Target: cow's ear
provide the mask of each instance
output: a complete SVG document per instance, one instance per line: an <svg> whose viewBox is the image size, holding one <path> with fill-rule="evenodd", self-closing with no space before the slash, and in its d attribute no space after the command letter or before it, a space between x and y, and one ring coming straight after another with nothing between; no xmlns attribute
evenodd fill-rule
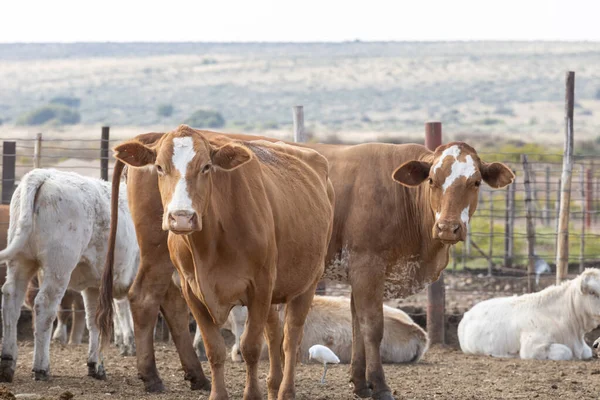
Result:
<svg viewBox="0 0 600 400"><path fill-rule="evenodd" d="M211 160L214 167L219 168L226 171L230 171L240 167L251 160L252 156L248 149L242 146L235 144L227 144L219 148L214 148L211 153Z"/></svg>
<svg viewBox="0 0 600 400"><path fill-rule="evenodd" d="M404 163L393 172L392 177L395 181L403 185L411 187L420 185L423 182L428 178L431 166L431 163L423 161L412 160Z"/></svg>
<svg viewBox="0 0 600 400"><path fill-rule="evenodd" d="M509 167L502 163L496 162L487 164L489 163L481 162L481 174L483 179L490 187L495 188L502 188L510 184L514 181L515 175Z"/></svg>
<svg viewBox="0 0 600 400"><path fill-rule="evenodd" d="M146 146L140 142L135 140L122 143L114 148L114 157L120 160L127 165L137 168L155 164L156 159L156 151L152 148Z"/></svg>

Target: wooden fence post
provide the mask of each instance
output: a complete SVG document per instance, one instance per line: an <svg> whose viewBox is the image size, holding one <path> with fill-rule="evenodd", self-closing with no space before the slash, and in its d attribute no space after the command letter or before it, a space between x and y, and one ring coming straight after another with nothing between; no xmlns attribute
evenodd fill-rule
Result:
<svg viewBox="0 0 600 400"><path fill-rule="evenodd" d="M591 228L593 208L594 199L593 198L593 168L587 168L586 171L585 194L585 206L586 218L585 220L586 228Z"/></svg>
<svg viewBox="0 0 600 400"><path fill-rule="evenodd" d="M297 106L293 106L293 120L294 138L294 142L300 143L307 141L307 136L305 131L304 122L304 113L302 104Z"/></svg>
<svg viewBox="0 0 600 400"><path fill-rule="evenodd" d="M100 156L101 170L101 179L107 181L108 181L108 175L109 153L109 126L103 126L101 133L101 152Z"/></svg>
<svg viewBox="0 0 600 400"><path fill-rule="evenodd" d="M493 249L494 227L494 198L493 200L494 191L490 189L489 196L490 201L489 210L490 217L489 240L489 247L488 251L489 257L488 272L488 276L492 277L493 268L494 264L493 263Z"/></svg>
<svg viewBox="0 0 600 400"><path fill-rule="evenodd" d="M445 295L444 274L443 270L437 281L429 285L427 289L427 329L431 344L445 344ZM429 122L425 124L426 131L425 134L425 146L430 150L435 150L442 142L442 126L440 122Z"/></svg>
<svg viewBox="0 0 600 400"><path fill-rule="evenodd" d="M523 154L522 153L521 158L523 164L524 176L525 197L526 213L526 224L528 248L528 265L527 272L528 270L527 279L528 291L529 293L533 292L533 276L535 273L535 230L534 207L532 193L532 189L530 180L531 176L530 164L528 162L527 155Z"/></svg>
<svg viewBox="0 0 600 400"><path fill-rule="evenodd" d="M2 204L10 204L10 203L14 189L15 177L16 149L16 142L12 141L3 141L2 174Z"/></svg>
<svg viewBox="0 0 600 400"><path fill-rule="evenodd" d="M505 251L504 264L506 268L511 268L513 264L514 248L514 231L515 209L515 203L517 179L515 174L515 178L513 182L507 189L506 194L507 198L506 203L507 204L505 220Z"/></svg>
<svg viewBox="0 0 600 400"><path fill-rule="evenodd" d="M545 178L546 192L545 196L544 219L544 224L548 227L551 223L551 210L550 187L550 180L551 176L550 171L550 167L546 165L545 172Z"/></svg>
<svg viewBox="0 0 600 400"><path fill-rule="evenodd" d="M585 240L587 214L587 203L586 192L585 171L584 164L581 164L580 179L581 210L581 226L580 243L579 266L579 273L583 272L584 266Z"/></svg>
<svg viewBox="0 0 600 400"><path fill-rule="evenodd" d="M575 76L574 72L570 71L566 73L565 126L565 140L562 175L561 180L562 182L560 194L561 199L560 204L558 235L558 241L556 261L557 266L556 277L557 284L563 281L567 277L568 271L569 251L568 246L569 241L568 234L568 229L570 205L571 184L573 163L573 146L574 134L573 130L574 88Z"/></svg>
<svg viewBox="0 0 600 400"><path fill-rule="evenodd" d="M41 168L41 160L42 154L41 156L42 148L42 133L38 133L36 137L36 140L34 146L33 167L36 168Z"/></svg>

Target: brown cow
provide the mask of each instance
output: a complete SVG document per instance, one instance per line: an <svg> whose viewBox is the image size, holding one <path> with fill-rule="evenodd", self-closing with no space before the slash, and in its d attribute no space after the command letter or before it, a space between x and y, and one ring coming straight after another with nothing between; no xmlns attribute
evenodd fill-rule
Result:
<svg viewBox="0 0 600 400"><path fill-rule="evenodd" d="M336 199L333 236L330 242L326 278L354 283L352 302L354 329L352 376L356 393L367 398L371 393L378 398L392 398L384 377L378 350L381 339L383 319L380 299L384 297L403 297L418 291L437 278L448 262L450 244L465 238L465 220L471 217L477 205L478 187L482 179L496 189L510 184L514 176L507 167L499 163L486 164L480 160L473 148L461 142L442 146L433 153L420 145L365 144L353 146L315 144L311 146L327 157L330 164L330 177L337 194ZM164 295L168 289L172 271L165 260L165 242L155 232L153 246L148 246L148 262L141 265L129 298L153 300L153 304L169 304ZM152 310L141 301L132 302L132 310L137 307L141 310L135 328L138 351L138 367L147 366L155 371L151 334L158 306ZM148 206L136 205L137 212L147 231L157 232L160 222L144 218L153 207L160 207L156 185L156 174L133 171L138 176L128 176L128 183L135 182L136 189ZM145 344L149 355L141 364L138 334L142 335L142 325L150 338ZM138 135L139 140L150 142L157 141L161 134ZM406 185L392 183L391 174L402 164L393 176ZM112 179L120 180L119 161ZM185 311L176 312L174 305L170 310L185 320ZM227 135L236 138L252 141L251 136ZM182 358L193 350L178 349ZM465 176L466 166L472 168L470 177ZM446 177L451 178L452 185L446 186ZM144 326L143 315L151 322ZM159 263L152 265L151 259L156 259ZM418 185L425 180L430 182L425 185ZM153 376L160 383L157 372ZM453 176L462 171L462 176Z"/></svg>
<svg viewBox="0 0 600 400"><path fill-rule="evenodd" d="M461 141L438 147L434 153L420 145L365 144L352 146L314 145L330 162L330 176L336 192L334 231L330 244L324 279L350 283L352 287L351 305L354 331L351 377L356 395L381 399L394 399L385 380L379 349L383 334L383 318L382 303L385 298L402 298L417 292L430 283L436 281L448 262L450 245L465 239L467 222L477 208L479 186L483 180L493 188L503 187L511 183L514 178L512 171L502 163L483 163L473 148Z"/></svg>
<svg viewBox="0 0 600 400"><path fill-rule="evenodd" d="M202 332L213 376L211 399L227 399L224 376L225 346L218 327L225 322L232 307L239 304L248 306L248 319L241 346L247 369L245 399L261 398L257 369L264 330L268 338L271 363L268 381L269 398L290 399L295 397L294 379L297 353L305 320L318 282L323 272L325 255L331 232L333 216L333 189L328 179L328 161L315 151L263 141L247 142L224 140L210 142L202 133L181 125L176 131L166 134L156 145L149 147L135 140L115 147L115 157L133 167L153 166L159 173L159 187L164 207L162 222L163 230L169 230L168 245L172 260L180 274L183 294ZM270 304L287 303L283 342L285 357L283 377L281 369L279 319Z"/></svg>

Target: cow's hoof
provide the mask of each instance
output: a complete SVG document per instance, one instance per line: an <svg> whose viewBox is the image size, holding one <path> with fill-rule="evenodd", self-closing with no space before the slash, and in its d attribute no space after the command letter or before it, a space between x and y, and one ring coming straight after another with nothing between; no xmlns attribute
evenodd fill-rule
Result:
<svg viewBox="0 0 600 400"><path fill-rule="evenodd" d="M87 363L88 367L88 376L98 380L106 380L106 373L104 368L102 364L98 364L93 362Z"/></svg>
<svg viewBox="0 0 600 400"><path fill-rule="evenodd" d="M368 398L372 396L372 390L368 387L364 387L362 388L358 388L354 389L354 394L361 398Z"/></svg>
<svg viewBox="0 0 600 400"><path fill-rule="evenodd" d="M394 400L396 399L392 396L391 392L386 390L387 391L383 391L376 393L375 392L372 396L373 399L378 400Z"/></svg>
<svg viewBox="0 0 600 400"><path fill-rule="evenodd" d="M35 381L48 381L50 378L49 372L46 370L33 370L34 374L34 377Z"/></svg>
<svg viewBox="0 0 600 400"><path fill-rule="evenodd" d="M206 378L202 379L190 379L190 386L192 391L198 390L210 392L211 390L211 381Z"/></svg>
<svg viewBox="0 0 600 400"><path fill-rule="evenodd" d="M145 382L145 391L149 393L162 393L166 390L161 380L151 383L149 383Z"/></svg>
<svg viewBox="0 0 600 400"><path fill-rule="evenodd" d="M13 380L15 370L14 365L14 363L12 359L2 359L0 363L0 382L11 383Z"/></svg>

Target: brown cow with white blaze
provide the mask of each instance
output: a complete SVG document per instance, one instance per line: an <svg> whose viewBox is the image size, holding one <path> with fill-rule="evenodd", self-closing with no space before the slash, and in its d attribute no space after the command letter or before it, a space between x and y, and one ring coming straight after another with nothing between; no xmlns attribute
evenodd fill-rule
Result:
<svg viewBox="0 0 600 400"><path fill-rule="evenodd" d="M384 298L402 298L417 292L430 283L436 281L448 262L450 245L465 239L468 220L476 210L480 183L485 182L493 188L501 188L511 183L514 178L512 171L502 163L483 163L471 146L461 142L456 142L438 147L434 153L421 145L366 144L347 146L317 144L312 146L327 158L330 164L330 178L334 186L336 197L333 234L330 242L324 279L350 283L352 287L351 305L354 333L351 377L356 395L381 399L394 399L385 380L379 348L383 335L383 316L382 305Z"/></svg>
<svg viewBox="0 0 600 400"><path fill-rule="evenodd" d="M271 363L268 381L269 398L289 399L295 397L294 378L297 352L305 320L318 282L323 272L325 255L331 232L333 213L333 190L329 181L327 160L315 151L279 144L235 141L221 137L220 141L211 141L201 133L181 125L176 131L164 135L154 146L147 146L135 140L124 143L115 148L115 157L132 167L155 167L159 175L158 183L164 208L162 230L169 230L168 245L172 260L180 275L183 294L201 330L212 372L211 400L227 398L224 376L225 346L218 327L225 322L232 307L239 304L248 306L248 321L240 346L248 369L244 398L261 399L257 367L261 350L263 329L268 337ZM287 303L283 342L285 358L283 375L281 368L279 318L270 306L278 303Z"/></svg>

